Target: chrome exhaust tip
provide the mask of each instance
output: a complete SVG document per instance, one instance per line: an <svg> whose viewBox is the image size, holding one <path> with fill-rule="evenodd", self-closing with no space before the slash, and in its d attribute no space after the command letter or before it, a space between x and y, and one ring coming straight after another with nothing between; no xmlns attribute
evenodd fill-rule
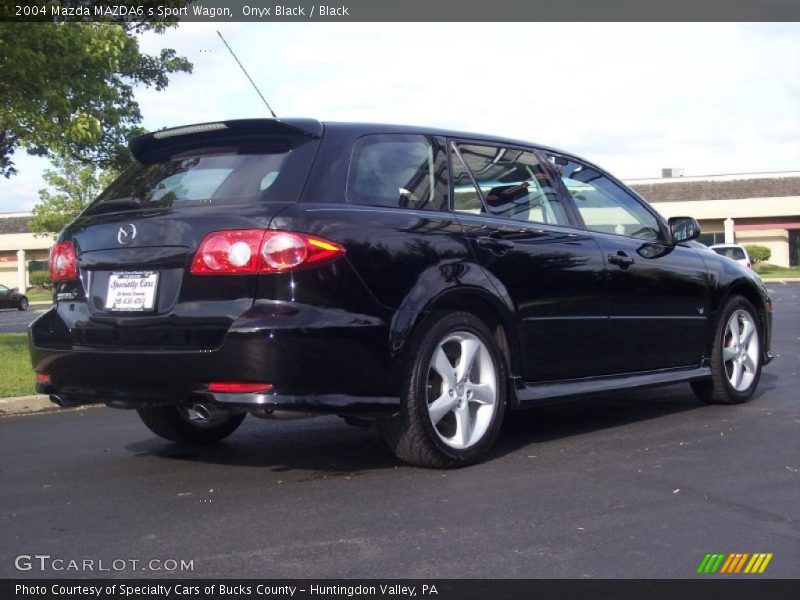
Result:
<svg viewBox="0 0 800 600"><path fill-rule="evenodd" d="M197 403L193 405L192 404L191 409L194 413L195 418L199 420L205 421L209 421L213 419L212 410L208 406L200 403Z"/></svg>
<svg viewBox="0 0 800 600"><path fill-rule="evenodd" d="M59 407L64 408L74 407L79 406L86 403L79 400L77 401L68 399L56 394L50 394L49 397L50 401Z"/></svg>

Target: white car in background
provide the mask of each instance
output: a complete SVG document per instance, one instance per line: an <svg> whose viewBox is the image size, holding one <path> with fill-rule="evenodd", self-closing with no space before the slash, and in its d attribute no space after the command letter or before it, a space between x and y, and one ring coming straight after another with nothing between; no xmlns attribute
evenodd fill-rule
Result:
<svg viewBox="0 0 800 600"><path fill-rule="evenodd" d="M709 247L712 250L718 254L733 260L751 269L752 269L752 261L746 249L741 244L716 244Z"/></svg>

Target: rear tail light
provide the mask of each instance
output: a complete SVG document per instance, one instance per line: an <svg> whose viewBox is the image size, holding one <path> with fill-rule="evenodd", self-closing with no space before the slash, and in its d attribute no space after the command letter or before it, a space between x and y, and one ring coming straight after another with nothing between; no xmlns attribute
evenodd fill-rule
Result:
<svg viewBox="0 0 800 600"><path fill-rule="evenodd" d="M213 382L208 384L208 390L211 392L224 393L249 393L268 392L274 388L272 384L260 382L255 383L251 382Z"/></svg>
<svg viewBox="0 0 800 600"><path fill-rule="evenodd" d="M65 281L77 279L78 275L78 271L77 258L74 246L71 241L56 243L51 250L50 257L50 275L52 281Z"/></svg>
<svg viewBox="0 0 800 600"><path fill-rule="evenodd" d="M217 274L238 274L283 272L320 264L336 259L345 253L345 249L336 243L307 234L275 230L250 229L213 232L206 235L199 246L192 263L191 272L198 275Z"/></svg>
<svg viewBox="0 0 800 600"><path fill-rule="evenodd" d="M43 373L36 373L36 381L39 383L45 384L49 384L50 382L50 378L49 374Z"/></svg>
<svg viewBox="0 0 800 600"><path fill-rule="evenodd" d="M215 232L208 234L201 243L195 256L192 266L192 272L196 274L225 274L252 273L256 271L259 263L259 251L264 234L263 230L236 230Z"/></svg>

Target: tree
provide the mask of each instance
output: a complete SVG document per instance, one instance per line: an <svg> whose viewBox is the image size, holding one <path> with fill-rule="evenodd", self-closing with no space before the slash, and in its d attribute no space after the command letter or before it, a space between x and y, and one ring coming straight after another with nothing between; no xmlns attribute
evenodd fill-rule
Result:
<svg viewBox="0 0 800 600"><path fill-rule="evenodd" d="M126 147L129 137L145 132L139 125L142 117L133 92L136 85L162 90L167 87L170 75L181 72L190 73L193 65L171 49L164 49L156 56L140 51L138 35L146 31L161 33L173 23L124 22L89 22L0 23L0 174L9 177L16 173L11 156L16 149L23 148L30 154L49 157L60 156L120 169L130 158ZM178 0L161 0L160 5L184 6L187 2Z"/></svg>
<svg viewBox="0 0 800 600"><path fill-rule="evenodd" d="M749 244L744 246L753 263L765 262L769 260L771 256L771 249L763 245Z"/></svg>
<svg viewBox="0 0 800 600"><path fill-rule="evenodd" d="M40 202L33 208L33 216L28 227L32 232L41 234L58 232L72 220L111 183L118 173L113 170L103 169L94 163L84 163L74 159L55 158L52 163L56 170L44 170L43 177L45 181L54 190L43 189L39 191Z"/></svg>

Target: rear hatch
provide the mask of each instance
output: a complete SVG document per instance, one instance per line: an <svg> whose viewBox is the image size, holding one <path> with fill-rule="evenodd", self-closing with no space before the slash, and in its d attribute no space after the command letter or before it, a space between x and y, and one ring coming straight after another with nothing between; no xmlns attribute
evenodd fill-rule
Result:
<svg viewBox="0 0 800 600"><path fill-rule="evenodd" d="M253 304L258 275L196 275L191 272L193 256L204 238L213 231L267 229L274 215L299 198L314 158L323 127L316 121L288 122L264 119L207 124L160 131L134 140L130 146L138 163L119 178L62 233L60 241L73 243L77 259L79 280L58 283L56 290L60 315L65 325L63 344L107 347L211 348L220 346L230 324Z"/></svg>

